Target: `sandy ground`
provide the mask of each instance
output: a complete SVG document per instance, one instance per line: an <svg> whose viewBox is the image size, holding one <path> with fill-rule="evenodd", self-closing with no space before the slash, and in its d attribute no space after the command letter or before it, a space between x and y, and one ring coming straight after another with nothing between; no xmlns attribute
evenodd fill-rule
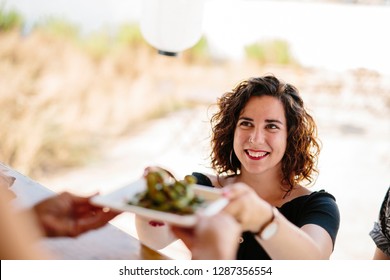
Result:
<svg viewBox="0 0 390 280"><path fill-rule="evenodd" d="M320 175L312 190L325 189L336 197L341 213L341 225L332 259L371 259L375 246L368 234L377 216L379 207L386 189L390 183L390 121L388 117L380 117L376 114L370 115L358 110L340 110L331 106L317 106L315 111L323 147L319 162ZM56 191L70 190L82 194L90 194L98 190L102 195L125 185L141 176L144 167L151 165L159 165L167 168L179 177L194 171L207 172L209 148L209 110L205 105L194 109L181 111L151 122L138 131L111 144L106 149L106 156L86 167L71 171L41 180L42 184ZM119 216L112 223L135 236L133 214L127 213ZM178 242L163 250L166 254L179 259L188 257L188 251L182 247L182 243Z"/></svg>

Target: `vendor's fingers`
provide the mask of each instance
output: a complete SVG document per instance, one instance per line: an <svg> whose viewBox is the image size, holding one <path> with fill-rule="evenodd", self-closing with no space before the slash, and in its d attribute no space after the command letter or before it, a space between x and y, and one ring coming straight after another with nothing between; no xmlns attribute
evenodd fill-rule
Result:
<svg viewBox="0 0 390 280"><path fill-rule="evenodd" d="M90 197L85 197L76 195L68 192L65 192L60 195L62 195L71 201L75 206L82 205L90 205Z"/></svg>
<svg viewBox="0 0 390 280"><path fill-rule="evenodd" d="M80 234L90 230L99 228L105 225L112 219L117 215L114 213L109 213L97 212L90 216L81 218L76 220L75 223L74 227L69 230L70 234L70 236L77 236Z"/></svg>

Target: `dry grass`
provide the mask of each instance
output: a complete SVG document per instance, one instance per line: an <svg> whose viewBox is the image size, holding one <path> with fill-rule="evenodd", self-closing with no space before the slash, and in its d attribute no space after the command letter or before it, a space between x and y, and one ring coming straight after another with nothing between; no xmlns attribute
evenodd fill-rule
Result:
<svg viewBox="0 0 390 280"><path fill-rule="evenodd" d="M0 33L0 120L2 131L0 138L0 160L31 176L57 168L85 163L96 155L101 142L108 137L114 137L130 130L137 124L148 118L155 117L187 104L178 94L169 77L174 72L178 72L185 62L170 60L166 58L152 59L154 51L147 47L130 49L125 46L118 48L104 56L98 58L72 42L37 31L26 37L21 37L17 31Z"/></svg>

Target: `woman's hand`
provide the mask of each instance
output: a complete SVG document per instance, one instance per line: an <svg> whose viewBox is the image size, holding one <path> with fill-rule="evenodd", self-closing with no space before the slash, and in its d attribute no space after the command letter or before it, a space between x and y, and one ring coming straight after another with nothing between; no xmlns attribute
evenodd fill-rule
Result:
<svg viewBox="0 0 390 280"><path fill-rule="evenodd" d="M71 194L67 192L65 192L55 196L44 200L34 206L33 209L42 228L46 236L67 236L74 237L90 230L100 228L120 213L112 210L95 206L90 203L90 197L82 197Z"/></svg>
<svg viewBox="0 0 390 280"><path fill-rule="evenodd" d="M272 214L272 210L269 204L258 196L256 192L251 188L245 184L241 183L236 183L231 185L230 185L223 188L224 196L230 200L229 204L224 208L224 212L228 213L234 217L240 223L243 230L244 231L258 232L260 228L265 222L271 218Z"/></svg>

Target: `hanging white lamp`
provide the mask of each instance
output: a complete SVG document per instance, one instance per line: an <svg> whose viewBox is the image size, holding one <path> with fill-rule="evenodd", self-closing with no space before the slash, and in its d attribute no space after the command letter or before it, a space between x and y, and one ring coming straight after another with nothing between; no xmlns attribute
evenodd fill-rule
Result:
<svg viewBox="0 0 390 280"><path fill-rule="evenodd" d="M202 36L202 27L203 13L205 0L142 0L143 8L140 23L141 32L146 41L155 48L157 49L159 54L174 56L196 44Z"/></svg>

